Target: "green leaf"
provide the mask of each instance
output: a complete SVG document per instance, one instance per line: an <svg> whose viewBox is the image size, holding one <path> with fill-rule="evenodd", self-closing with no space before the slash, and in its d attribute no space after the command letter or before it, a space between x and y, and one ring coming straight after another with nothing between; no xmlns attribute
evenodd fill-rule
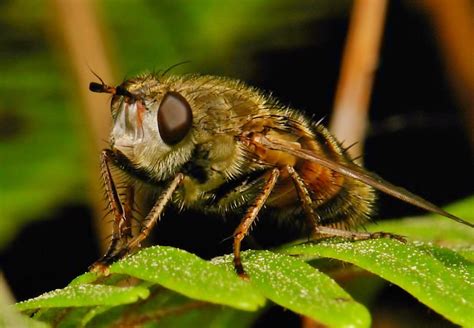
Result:
<svg viewBox="0 0 474 328"><path fill-rule="evenodd" d="M159 284L189 297L209 302L227 305L244 310L254 310L262 306L265 301L264 297L255 290L249 283L242 280L234 272L229 272L185 251L170 247L156 246L141 250L136 254L114 264L110 268L110 272L125 274Z"/></svg>
<svg viewBox="0 0 474 328"><path fill-rule="evenodd" d="M233 328L248 327L258 314L258 312L239 311L228 307L224 307L201 301L194 300L161 287L155 286L151 291L151 296L147 299L141 301L133 306L133 311L128 311L129 307L125 305L113 308L95 317L87 326L97 328L115 326L129 327L130 326L163 327L229 327Z"/></svg>
<svg viewBox="0 0 474 328"><path fill-rule="evenodd" d="M44 322L52 324L54 328L60 328L83 327L83 323L84 319L88 314L91 310L91 307L70 307L68 308L44 308L34 314L34 320L37 320L37 322Z"/></svg>
<svg viewBox="0 0 474 328"><path fill-rule="evenodd" d="M470 196L463 199L452 203L445 207L445 210L456 215L461 218L468 221L469 222L474 223L474 196ZM445 219L447 218L442 218Z"/></svg>
<svg viewBox="0 0 474 328"><path fill-rule="evenodd" d="M367 309L357 302L330 278L309 265L298 259L268 251L245 251L243 255L243 264L250 278L250 282L263 294L272 301L284 307L309 317L319 322L332 327L369 327L371 319ZM225 263L229 272L233 272L232 257L226 256L221 258L214 259L213 264Z"/></svg>
<svg viewBox="0 0 474 328"><path fill-rule="evenodd" d="M457 246L468 246L474 244L474 229L462 225L458 223L449 221L446 219L442 219L431 217L417 217L398 220L385 221L375 225L371 225L367 227L367 230L371 232L380 231L387 231L408 237L413 240L436 243L437 245L454 247Z"/></svg>
<svg viewBox="0 0 474 328"><path fill-rule="evenodd" d="M454 222L441 235L446 236L455 229L449 238L434 240L438 243L451 245L452 249L438 247L425 243L403 244L394 240L384 239L355 242L340 242L336 240L285 247L277 251L287 254L264 251L249 251L243 253L244 265L250 277L250 281L244 281L235 275L230 255L214 259L210 263L179 249L161 246L151 247L114 264L110 269L113 274L108 277L100 277L92 273L86 273L74 279L66 289L57 292L66 294L67 289L91 288L98 290L102 288L125 288L113 287L128 281L129 275L142 279L134 289L141 288L148 294L151 290L151 296L145 299L136 298L125 302L94 299L94 295L81 294L82 299L75 297L71 306L71 299L64 296L43 299L38 298L18 304L19 309L44 308L35 314L35 319L64 326L74 326L107 327L111 325L125 326L138 324L150 327L167 327L198 325L244 327L254 320L258 312L245 312L213 304L224 304L248 311L257 309L263 304L265 297L286 308L333 327L365 327L370 325L370 317L365 307L355 301L330 278L302 260L330 258L352 263L398 285L427 305L457 324L466 325L473 319L474 294L468 292L474 287L473 249L470 230ZM402 220L399 224L391 223L395 231L413 228L413 223ZM433 217L419 218L439 228L438 222L451 222ZM59 308L49 308L48 302L55 302ZM322 259L317 261L318 266L330 262ZM361 294L366 297L367 289L363 289ZM297 255L302 258L290 257L286 254ZM166 289L155 284L160 284L172 290ZM127 302L134 303L132 308ZM373 279L368 284L373 285Z"/></svg>
<svg viewBox="0 0 474 328"><path fill-rule="evenodd" d="M96 281L99 277L99 275L93 272L87 272L73 279L69 284L69 286L73 286L86 284L90 284Z"/></svg>
<svg viewBox="0 0 474 328"><path fill-rule="evenodd" d="M404 244L390 239L379 239L356 242L329 242L313 243L291 246L282 250L285 254L302 255L307 259L321 257L327 257L349 262L376 274L385 279L399 286L433 309L455 323L463 325L470 325L474 320L474 295L472 291L474 286L473 263L449 250L421 244L421 245Z"/></svg>
<svg viewBox="0 0 474 328"><path fill-rule="evenodd" d="M436 215L429 215L427 216L389 220L367 226L367 230L372 232L377 231L385 231L394 233L409 237L414 240L437 243L437 245L455 247L465 246L470 246L474 244L474 229L440 216ZM470 197L445 207L447 211L456 215L469 222L474 222L474 197Z"/></svg>
<svg viewBox="0 0 474 328"><path fill-rule="evenodd" d="M474 247L469 247L456 249L457 254L461 255L462 256L466 259L471 262L474 262Z"/></svg>
<svg viewBox="0 0 474 328"><path fill-rule="evenodd" d="M38 308L59 307L79 307L97 305L109 305L113 306L123 304L136 302L139 298L147 298L149 294L148 289L141 287L120 287L101 285L82 284L78 285L68 286L63 289L58 289L41 295L35 298L15 304L18 310L25 310Z"/></svg>

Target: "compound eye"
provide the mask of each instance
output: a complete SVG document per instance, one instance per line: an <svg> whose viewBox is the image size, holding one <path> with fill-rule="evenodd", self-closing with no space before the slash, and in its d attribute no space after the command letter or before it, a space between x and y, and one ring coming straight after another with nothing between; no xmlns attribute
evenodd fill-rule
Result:
<svg viewBox="0 0 474 328"><path fill-rule="evenodd" d="M173 145L178 143L185 138L192 126L193 117L191 107L185 98L179 93L169 91L171 92L166 93L162 100L158 110L157 119L160 136L165 143L169 145Z"/></svg>

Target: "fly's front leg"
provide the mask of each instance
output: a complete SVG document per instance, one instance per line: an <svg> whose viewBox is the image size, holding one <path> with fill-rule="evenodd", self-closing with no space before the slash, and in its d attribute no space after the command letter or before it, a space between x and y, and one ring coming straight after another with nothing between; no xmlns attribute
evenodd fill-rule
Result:
<svg viewBox="0 0 474 328"><path fill-rule="evenodd" d="M119 231L121 237L122 235L125 241L132 237L132 228L133 212L134 200L135 190L134 186L130 185L131 186L127 186L125 197L125 201L123 205L124 215L125 220L120 221L119 226Z"/></svg>
<svg viewBox="0 0 474 328"><path fill-rule="evenodd" d="M109 162L113 160L114 156L113 151L106 149L101 152L101 174L103 179L109 207L113 215L113 229L110 244L104 256L100 259L91 265L90 270L93 271L100 272L105 270L108 262L108 259L125 240L128 233L124 227L130 226L130 217L127 217L126 215L110 170Z"/></svg>
<svg viewBox="0 0 474 328"><path fill-rule="evenodd" d="M105 264L107 266L126 255L131 251L139 247L142 241L149 236L151 230L157 223L166 205L171 199L174 192L179 186L184 178L184 174L178 173L161 195L156 202L144 220L146 223L140 233L124 244L120 247L117 248L107 256Z"/></svg>
<svg viewBox="0 0 474 328"><path fill-rule="evenodd" d="M406 242L405 238L395 234L383 232L376 232L372 233L362 232L357 232L344 230L322 226L320 217L313 208L309 191L303 180L293 167L287 166L286 168L293 181L307 218L309 227L314 238L322 237L324 238L339 237L355 241L372 239L387 238L395 239L401 242Z"/></svg>
<svg viewBox="0 0 474 328"><path fill-rule="evenodd" d="M242 264L240 252L241 246L241 242L248 232L253 223L262 207L272 191L278 179L280 171L275 167L270 173L270 175L266 181L260 193L256 198L253 204L250 206L241 222L237 228L234 233L233 253L234 255L234 267L237 273L242 277L247 277Z"/></svg>
<svg viewBox="0 0 474 328"><path fill-rule="evenodd" d="M145 224L143 228L138 235L128 242L125 248L129 250L139 247L141 242L149 235L151 230L156 224L159 220L162 213L166 205L171 199L175 190L180 186L185 176L181 173L178 173L171 182L158 199L144 220Z"/></svg>

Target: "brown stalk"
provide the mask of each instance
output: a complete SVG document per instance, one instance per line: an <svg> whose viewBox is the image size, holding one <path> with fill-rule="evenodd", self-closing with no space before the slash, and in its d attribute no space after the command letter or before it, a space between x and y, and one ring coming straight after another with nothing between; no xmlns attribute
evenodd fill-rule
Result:
<svg viewBox="0 0 474 328"><path fill-rule="evenodd" d="M8 284L2 271L0 271L0 325L7 327L12 327L27 328L26 323L21 315L15 310L13 305L15 301Z"/></svg>
<svg viewBox="0 0 474 328"><path fill-rule="evenodd" d="M355 0L353 6L346 43L341 66L341 71L335 97L333 112L330 127L331 132L346 145L358 143L348 151L352 157L360 156L363 150L363 141L365 136L369 106L374 74L378 64L379 49L383 33L383 29L387 4L387 0Z"/></svg>
<svg viewBox="0 0 474 328"><path fill-rule="evenodd" d="M458 0L454 1L438 0L423 0L421 3L426 11L434 27L444 59L447 74L450 79L451 85L461 108L464 112L464 123L468 133L470 140L471 149L474 155L474 3L469 0Z"/></svg>
<svg viewBox="0 0 474 328"><path fill-rule="evenodd" d="M347 151L353 158L363 153L363 143L367 126L369 105L375 71L377 67L379 50L382 36L387 4L387 0L355 0L353 5L348 33L341 66L341 71L336 93L330 127L331 132L346 145L356 144ZM322 325L307 317L302 316L301 327L310 328L322 327ZM361 156L357 161L361 163Z"/></svg>
<svg viewBox="0 0 474 328"><path fill-rule="evenodd" d="M52 0L52 9L55 18L54 31L60 35L62 46L77 84L76 90L80 99L86 122L89 128L87 141L90 146L85 148L90 150L85 162L89 165L90 170L90 198L95 208L96 218L100 218L102 210L105 207L101 198L99 160L100 149L104 147L103 140L108 139L111 118L107 106L106 99L102 96L89 92L88 87L89 81L96 79L91 72L89 66L102 77L103 81L114 81L109 57L105 48L106 38L102 32L95 8L90 0ZM102 250L106 250L107 238L111 230L106 220L96 219L96 229Z"/></svg>

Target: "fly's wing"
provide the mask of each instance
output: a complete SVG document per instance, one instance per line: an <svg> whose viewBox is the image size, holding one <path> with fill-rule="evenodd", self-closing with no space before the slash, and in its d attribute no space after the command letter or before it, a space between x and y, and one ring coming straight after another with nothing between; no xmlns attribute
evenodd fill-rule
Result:
<svg viewBox="0 0 474 328"><path fill-rule="evenodd" d="M336 162L305 149L296 149L292 144L287 144L281 140L275 141L263 136L251 141L257 143L269 149L283 151L294 156L307 160L312 161L320 165L328 168L343 175L360 181L380 191L413 205L426 210L446 217L473 228L474 224L470 223L447 212L437 206L401 187L391 184L375 174L367 171L356 165L344 164Z"/></svg>

